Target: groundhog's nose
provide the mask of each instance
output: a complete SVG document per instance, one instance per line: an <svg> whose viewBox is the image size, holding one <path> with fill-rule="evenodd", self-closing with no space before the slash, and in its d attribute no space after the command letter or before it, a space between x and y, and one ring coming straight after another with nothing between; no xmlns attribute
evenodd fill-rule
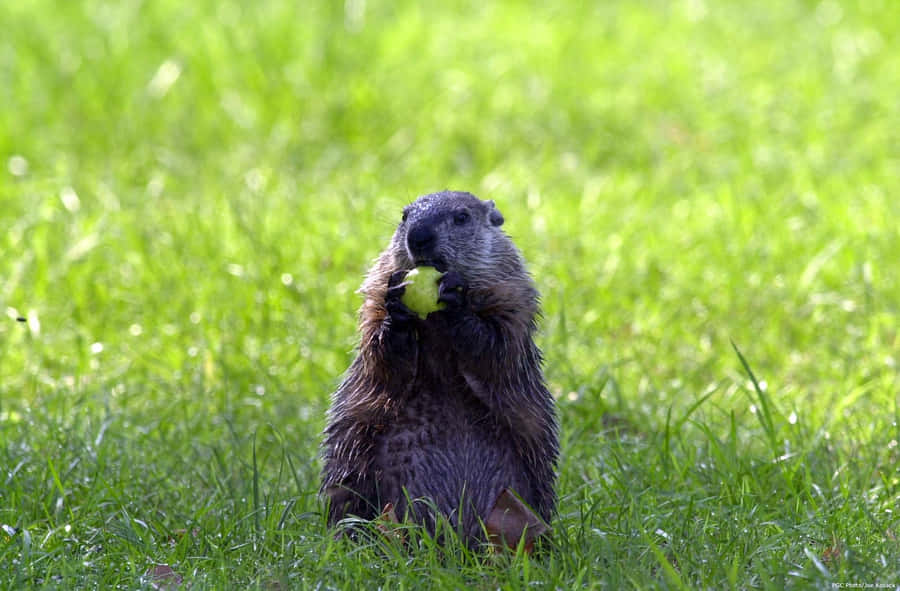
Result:
<svg viewBox="0 0 900 591"><path fill-rule="evenodd" d="M407 241L409 249L412 254L421 256L430 254L437 242L437 236L433 229L427 225L417 225L410 230L407 237Z"/></svg>

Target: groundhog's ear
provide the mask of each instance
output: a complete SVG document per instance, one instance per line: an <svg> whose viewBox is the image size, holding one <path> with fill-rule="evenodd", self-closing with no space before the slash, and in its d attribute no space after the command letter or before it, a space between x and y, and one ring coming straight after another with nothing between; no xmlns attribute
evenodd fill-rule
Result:
<svg viewBox="0 0 900 591"><path fill-rule="evenodd" d="M488 207L488 218L492 226L500 226L504 223L504 219L502 214L496 209L494 201L490 200L485 203Z"/></svg>

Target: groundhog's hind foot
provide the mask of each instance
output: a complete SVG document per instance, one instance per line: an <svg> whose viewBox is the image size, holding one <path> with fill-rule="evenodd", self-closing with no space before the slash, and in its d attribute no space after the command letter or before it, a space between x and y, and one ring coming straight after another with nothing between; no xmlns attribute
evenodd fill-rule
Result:
<svg viewBox="0 0 900 591"><path fill-rule="evenodd" d="M489 541L497 548L505 547L515 550L524 536L524 542L523 546L526 553L532 553L534 546L534 541L539 537L550 531L550 527L508 488L502 491L485 521L485 526Z"/></svg>

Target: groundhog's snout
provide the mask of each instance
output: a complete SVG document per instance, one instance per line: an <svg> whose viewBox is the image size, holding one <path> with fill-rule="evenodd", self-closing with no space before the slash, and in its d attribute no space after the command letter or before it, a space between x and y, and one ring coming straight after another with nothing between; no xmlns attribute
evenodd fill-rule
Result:
<svg viewBox="0 0 900 591"><path fill-rule="evenodd" d="M437 235L434 229L428 224L419 224L410 229L407 236L407 247L410 253L415 260L431 259L434 255L437 244Z"/></svg>

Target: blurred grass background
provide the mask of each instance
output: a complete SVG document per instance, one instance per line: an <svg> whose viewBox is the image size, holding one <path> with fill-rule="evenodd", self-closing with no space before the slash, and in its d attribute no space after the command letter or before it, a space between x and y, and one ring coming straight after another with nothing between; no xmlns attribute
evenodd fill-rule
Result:
<svg viewBox="0 0 900 591"><path fill-rule="evenodd" d="M241 545L268 526L247 524L281 502L294 539L329 539L315 516L316 452L329 394L352 357L358 287L371 260L387 242L403 205L422 193L453 187L496 200L543 293L542 345L550 387L559 397L566 449L561 472L562 532L585 528L584 503L621 507L626 472L726 513L745 504L724 489L776 455L793 459L786 509L773 507L772 489L753 492L757 504L778 513L779 534L759 530L741 553L727 533L716 534L724 546L705 548L687 533L682 550L664 547L684 583L718 587L832 581L900 572L900 553L888 549L896 531L898 314L900 67L898 9L890 0L761 2L447 3L310 2L28 2L0 4L0 311L0 467L0 522L33 536L27 552L18 533L0 542L14 586L74 580L132 584L150 561L173 562L198 585L256 581L296 559L301 544L260 559ZM574 564L546 568L566 586L595 577L639 586L677 579L648 550L598 545L587 541ZM730 343L746 356L776 412L774 432L758 421L761 404ZM630 467L618 466L609 415L634 435ZM735 446L718 477L697 481L684 472L712 465L718 442ZM618 552L638 552L629 569L587 565ZM325 567L328 549L312 571L337 587L341 578ZM172 531L196 527L209 534L168 544ZM813 485L836 495L828 503L807 507ZM645 515L667 516L659 499L636 505ZM655 482L655 474L680 463L680 480ZM725 548L735 553L735 565L708 566ZM233 555L215 544L215 535L235 538ZM831 547L844 558L821 562Z"/></svg>

